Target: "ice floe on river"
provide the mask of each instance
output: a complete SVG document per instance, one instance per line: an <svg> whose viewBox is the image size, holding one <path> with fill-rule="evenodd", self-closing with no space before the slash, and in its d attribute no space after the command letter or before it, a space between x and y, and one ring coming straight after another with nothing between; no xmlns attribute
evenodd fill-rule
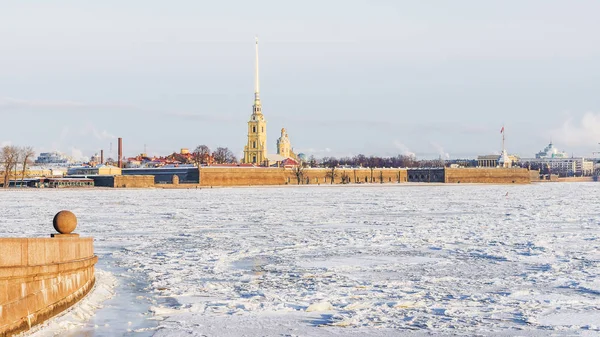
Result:
<svg viewBox="0 0 600 337"><path fill-rule="evenodd" d="M548 184L520 186L457 185L435 186L361 186L201 189L197 190L106 190L22 191L2 194L0 204L7 213L0 222L12 237L51 232L50 219L60 209L71 209L80 219L79 233L94 236L96 249L101 252L100 270L106 260L125 271L116 278L132 277L143 287L141 314L155 326L128 330L127 334L150 333L160 336L223 335L397 335L403 333L413 336L436 334L522 336L575 335L600 335L600 183Z"/></svg>

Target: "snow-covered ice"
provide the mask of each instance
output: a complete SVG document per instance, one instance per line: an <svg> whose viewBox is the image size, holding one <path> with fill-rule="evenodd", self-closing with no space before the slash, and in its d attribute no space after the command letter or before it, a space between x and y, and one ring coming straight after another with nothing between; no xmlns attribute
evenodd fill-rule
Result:
<svg viewBox="0 0 600 337"><path fill-rule="evenodd" d="M65 190L13 191L0 193L0 204L5 214L0 220L1 236L25 236L50 234L52 216L61 209L70 209L79 217L79 234L93 236L100 259L98 269L110 271L123 286L117 287L111 308L99 308L93 320L109 322L122 309L122 317L113 320L122 329L110 331L87 323L86 334L100 336L113 334L171 336L217 335L360 336L451 334L496 336L600 335L600 183L549 183L529 185L451 185L321 186L171 190ZM73 336L83 328L74 325Z"/></svg>

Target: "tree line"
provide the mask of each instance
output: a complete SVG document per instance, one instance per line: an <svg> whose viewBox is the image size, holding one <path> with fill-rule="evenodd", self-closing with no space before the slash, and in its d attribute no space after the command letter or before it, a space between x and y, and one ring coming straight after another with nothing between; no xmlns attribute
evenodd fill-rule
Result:
<svg viewBox="0 0 600 337"><path fill-rule="evenodd" d="M231 150L226 147L217 147L213 152L207 145L198 145L190 155L186 155L178 153L174 153L168 157L183 163L193 164L196 166L215 164L228 164L237 163L238 160Z"/></svg>
<svg viewBox="0 0 600 337"><path fill-rule="evenodd" d="M343 157L339 158L333 157L326 157L319 159L312 155L308 159L292 169L298 184L303 183L306 173L305 168L327 168L326 178L332 183L338 175L338 168L368 168L372 171L370 181L375 181L374 170L378 168L440 168L455 164L465 167L473 167L477 166L477 160L465 159L444 160L440 159L426 160L419 160L413 155L400 155L388 157L370 156L361 154L351 157ZM351 179L346 172L342 172L340 177L342 184L350 183Z"/></svg>
<svg viewBox="0 0 600 337"><path fill-rule="evenodd" d="M32 160L35 155L35 152L32 147L28 146L21 147L12 145L3 146L0 152L0 167L3 179L3 187L8 189L11 175L16 179L20 169L21 175L21 182L23 182L27 170L27 166L32 163Z"/></svg>
<svg viewBox="0 0 600 337"><path fill-rule="evenodd" d="M373 156L368 156L361 154L351 157L343 157L339 158L333 157L325 157L321 159L311 156L307 159L306 164L309 167L316 167L327 168L335 166L363 167L370 168L396 167L399 168L439 167L447 166L452 163L460 162L461 165L466 166L477 166L477 160L459 160L425 159L419 160L413 155L400 155L387 157Z"/></svg>

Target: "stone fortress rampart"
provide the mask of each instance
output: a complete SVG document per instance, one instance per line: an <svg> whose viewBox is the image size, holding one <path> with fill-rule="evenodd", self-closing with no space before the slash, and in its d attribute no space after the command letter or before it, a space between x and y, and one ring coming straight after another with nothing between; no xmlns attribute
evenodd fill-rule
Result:
<svg viewBox="0 0 600 337"><path fill-rule="evenodd" d="M338 168L334 171L334 184L345 183L349 184L372 183L382 183L386 184L395 183L419 182L442 183L463 183L526 184L531 182L529 170L521 168L447 168L425 169L387 168ZM295 169L287 168L229 167L202 167L200 171L200 186L242 186L299 184ZM331 169L321 168L309 168L303 170L300 185L316 185L331 184Z"/></svg>
<svg viewBox="0 0 600 337"><path fill-rule="evenodd" d="M298 178L293 169L287 168L232 167L224 168L222 167L209 167L200 169L200 186L242 186L265 185L284 185L289 184L294 185L298 185ZM334 170L334 184L347 183L392 182L396 183L401 182L406 182L406 170L400 169L374 169L373 171L364 168L354 169L339 168ZM322 168L309 168L303 170L300 184L307 185L331 184L331 170Z"/></svg>
<svg viewBox="0 0 600 337"><path fill-rule="evenodd" d="M71 212L61 211L54 217L54 226L60 234L55 234L48 238L0 238L0 337L10 336L25 331L65 310L83 298L93 288L95 281L94 267L98 259L94 254L93 238L84 238L72 233L78 221Z"/></svg>

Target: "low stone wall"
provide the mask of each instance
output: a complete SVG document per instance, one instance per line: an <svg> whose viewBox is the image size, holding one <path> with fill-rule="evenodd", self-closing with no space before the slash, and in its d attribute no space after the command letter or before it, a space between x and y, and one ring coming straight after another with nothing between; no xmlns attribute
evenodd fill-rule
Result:
<svg viewBox="0 0 600 337"><path fill-rule="evenodd" d="M94 285L95 279L94 268L97 258L94 254L92 238L82 238L67 235L50 238L0 238L0 336L3 337L27 330L36 325L68 308L86 295Z"/></svg>
<svg viewBox="0 0 600 337"><path fill-rule="evenodd" d="M531 183L529 170L522 168L445 168L445 183L482 183L505 184L513 183L524 184Z"/></svg>

